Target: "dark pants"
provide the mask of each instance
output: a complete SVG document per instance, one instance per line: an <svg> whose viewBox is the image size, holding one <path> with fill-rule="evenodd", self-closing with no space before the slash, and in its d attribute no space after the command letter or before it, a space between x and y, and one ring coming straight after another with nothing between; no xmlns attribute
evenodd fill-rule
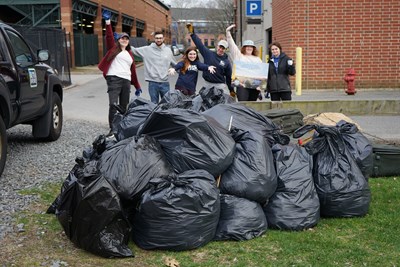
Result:
<svg viewBox="0 0 400 267"><path fill-rule="evenodd" d="M272 92L270 93L271 99L271 101L280 101L280 100L284 101L288 101L292 100L291 96L292 92L291 91L289 92Z"/></svg>
<svg viewBox="0 0 400 267"><path fill-rule="evenodd" d="M129 103L130 93L130 87L131 85L129 80L125 79L115 76L107 76L106 79L108 88L107 91L109 98L109 108L108 121L111 130L112 128L112 122L117 111L113 104L118 104L124 111Z"/></svg>
<svg viewBox="0 0 400 267"><path fill-rule="evenodd" d="M238 87L236 91L238 101L256 101L259 95L260 91L256 90L257 89L252 89L240 87Z"/></svg>

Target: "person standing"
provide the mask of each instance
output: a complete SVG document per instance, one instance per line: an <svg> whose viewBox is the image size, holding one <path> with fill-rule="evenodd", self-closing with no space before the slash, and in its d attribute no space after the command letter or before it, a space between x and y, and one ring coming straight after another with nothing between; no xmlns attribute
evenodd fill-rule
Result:
<svg viewBox="0 0 400 267"><path fill-rule="evenodd" d="M187 48L183 56L181 61L176 64L174 68L169 68L169 74L174 75L179 70L179 75L175 87L175 89L180 91L184 94L190 96L195 94L198 77L198 70L204 71L208 71L212 74L215 73L215 66L209 66L199 61L199 57L197 52L196 47L192 46Z"/></svg>
<svg viewBox="0 0 400 267"><path fill-rule="evenodd" d="M216 52L212 51L206 47L195 33L194 28L192 24L187 24L186 26L193 41L202 56L203 56L205 64L216 67L216 72L213 74L209 72L203 72L202 76L205 81L206 86L210 87L214 87L222 90L226 93L231 95L233 97L237 96L236 95L231 85L232 81L232 67L227 55L225 52L228 47L228 44L226 40L220 40L218 43Z"/></svg>
<svg viewBox="0 0 400 267"><path fill-rule="evenodd" d="M232 37L230 30L235 27L235 23L226 28L226 35L229 47L230 47L230 55L233 62L238 61L254 63L263 63L259 56L258 58L258 53L257 49L252 40L246 40L243 42L243 46L239 49ZM247 88L242 85L238 85L236 92L238 101L256 101L259 97L261 92L259 88Z"/></svg>
<svg viewBox="0 0 400 267"><path fill-rule="evenodd" d="M130 88L131 84L135 86L136 90L135 94L138 95L142 92L141 87L137 78L135 60L129 44L129 35L126 33L122 33L118 35L115 35L117 40L115 41L110 19L111 15L111 11L104 10L102 15L105 20L106 28L106 46L107 52L97 67L102 71L107 83L107 91L109 98L109 108L108 119L110 130L106 137L113 136L112 122L117 111L117 103L121 109L125 111L130 99Z"/></svg>
<svg viewBox="0 0 400 267"><path fill-rule="evenodd" d="M269 92L271 97L271 101L287 101L292 99L291 95L292 95L290 82L289 75L293 76L296 72L293 62L292 58L289 58L286 54L282 52L282 48L279 42L274 42L269 46L271 53L271 58L269 61L269 68L267 86L267 92Z"/></svg>
<svg viewBox="0 0 400 267"><path fill-rule="evenodd" d="M164 36L162 32L154 32L154 42L147 46L139 47L138 48L132 47L133 53L143 59L145 68L144 71L145 80L149 83L149 94L152 102L156 104L163 98L165 94L169 92L170 88L168 77L168 71L171 66L175 66L176 62L171 50L164 43Z"/></svg>

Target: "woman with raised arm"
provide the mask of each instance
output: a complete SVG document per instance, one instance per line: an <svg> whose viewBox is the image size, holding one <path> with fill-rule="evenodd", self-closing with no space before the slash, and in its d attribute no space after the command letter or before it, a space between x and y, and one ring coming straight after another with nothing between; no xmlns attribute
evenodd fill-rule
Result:
<svg viewBox="0 0 400 267"><path fill-rule="evenodd" d="M232 37L230 30L235 27L235 23L226 28L226 36L230 50L230 54L232 61L239 61L255 63L262 63L262 61L258 55L258 51L253 41L251 40L245 40L241 48L239 49ZM236 92L238 101L255 101L259 98L260 92L261 94L260 88L255 89L253 88L247 88L243 85L239 85Z"/></svg>
<svg viewBox="0 0 400 267"><path fill-rule="evenodd" d="M179 71L179 75L174 89L181 91L184 95L193 95L195 94L198 77L198 70L204 71L208 71L212 74L215 73L215 66L210 66L199 61L199 58L196 47L192 46L187 48L180 62L177 63L174 68L169 68L169 74L174 75L176 71Z"/></svg>

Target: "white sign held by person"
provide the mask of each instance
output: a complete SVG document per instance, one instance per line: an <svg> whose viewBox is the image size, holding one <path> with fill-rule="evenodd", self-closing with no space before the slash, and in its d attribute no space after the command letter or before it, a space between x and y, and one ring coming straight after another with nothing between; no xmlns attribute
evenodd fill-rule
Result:
<svg viewBox="0 0 400 267"><path fill-rule="evenodd" d="M266 87L269 67L268 63L255 63L239 61L234 61L233 75L233 79L234 86L238 86L238 85L242 86L246 88L260 89L264 90Z"/></svg>

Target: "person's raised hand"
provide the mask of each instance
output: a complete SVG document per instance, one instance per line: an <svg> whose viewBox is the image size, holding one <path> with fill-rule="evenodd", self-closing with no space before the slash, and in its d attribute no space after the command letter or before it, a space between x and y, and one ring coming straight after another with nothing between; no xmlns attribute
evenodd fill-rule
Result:
<svg viewBox="0 0 400 267"><path fill-rule="evenodd" d="M209 65L208 70L211 74L214 74L216 71L216 67L214 66L210 66Z"/></svg>
<svg viewBox="0 0 400 267"><path fill-rule="evenodd" d="M228 32L233 28L237 26L234 24L230 25L230 26L226 28L226 32Z"/></svg>
<svg viewBox="0 0 400 267"><path fill-rule="evenodd" d="M103 10L102 15L103 19L106 20L110 20L111 16L111 12L108 10Z"/></svg>
<svg viewBox="0 0 400 267"><path fill-rule="evenodd" d="M189 24L186 24L186 28L188 29L189 34L193 34L194 32L194 28L192 24L191 23L187 23Z"/></svg>

